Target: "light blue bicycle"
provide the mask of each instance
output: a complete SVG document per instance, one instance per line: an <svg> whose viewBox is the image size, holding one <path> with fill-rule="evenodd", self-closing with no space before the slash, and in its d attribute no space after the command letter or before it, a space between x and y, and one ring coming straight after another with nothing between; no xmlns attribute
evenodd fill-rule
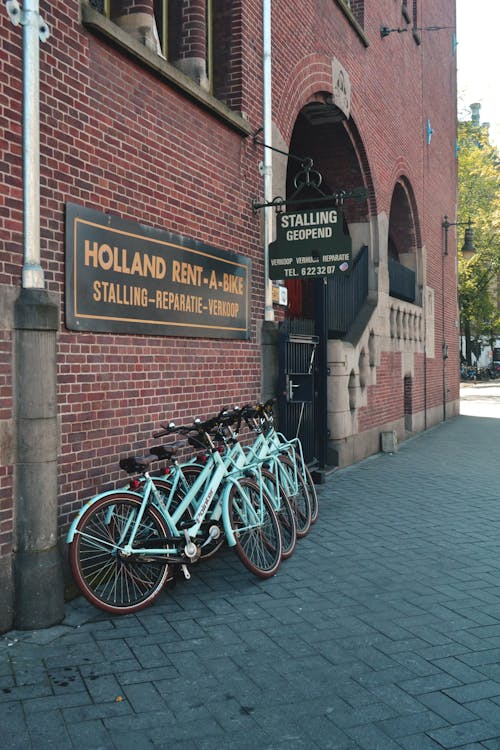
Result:
<svg viewBox="0 0 500 750"><path fill-rule="evenodd" d="M303 484L307 489L311 510L311 524L315 523L319 514L319 504L316 488L312 477L304 458L302 446L300 439L296 438L289 439L275 429L274 424L273 408L274 400L270 398L267 402L254 405L246 405L241 410L242 416L250 429L257 433L253 449L260 458L267 454L278 457L282 465L281 469L284 474L283 482L286 486L291 480L292 486L290 492L297 492Z"/></svg>
<svg viewBox="0 0 500 750"><path fill-rule="evenodd" d="M274 498L275 507L279 509L282 497L286 499L286 504L290 506L295 517L296 534L299 538L305 536L309 530L311 522L311 506L308 490L296 464L288 459L286 454L287 450L281 443L277 446L272 443L269 437L259 425L254 424L252 428L257 435L253 443L245 448L237 441L243 418L250 427L251 416L255 411L253 407L246 406L241 409L237 407L230 413L222 423L220 432L226 433L225 442L230 445L237 464L240 468L249 467L253 470L257 466L261 477L270 495Z"/></svg>
<svg viewBox="0 0 500 750"><path fill-rule="evenodd" d="M67 538L71 565L75 580L85 597L95 605L108 612L122 614L138 611L152 602L160 593L168 577L169 566L181 566L186 578L190 577L189 566L198 561L201 554L200 531L206 518L219 517L222 525L212 524L205 542L222 532L228 545L235 548L244 565L258 577L267 578L275 574L282 559L282 541L279 522L272 504L260 483L224 461L210 435L217 418L180 428L165 428L164 434L183 431L205 447L212 459L198 473L192 485L171 509L164 493L158 490L148 468L158 456L143 458L132 456L120 461L121 468L130 474L141 474L145 480L138 491L119 489L103 493L91 499L81 510L71 525Z"/></svg>

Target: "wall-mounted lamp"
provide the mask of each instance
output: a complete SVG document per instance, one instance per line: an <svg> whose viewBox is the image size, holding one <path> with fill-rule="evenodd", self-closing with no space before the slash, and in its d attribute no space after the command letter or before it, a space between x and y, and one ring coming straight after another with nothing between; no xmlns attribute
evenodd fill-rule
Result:
<svg viewBox="0 0 500 750"><path fill-rule="evenodd" d="M433 25L435 26L417 27L413 27L415 31L435 31L449 29L453 29L454 31L455 27L453 26L441 26Z"/></svg>
<svg viewBox="0 0 500 750"><path fill-rule="evenodd" d="M391 28L387 26L383 25L380 28L380 33L382 38L383 38L394 32L401 33L405 32L409 29L405 28Z"/></svg>
<svg viewBox="0 0 500 750"><path fill-rule="evenodd" d="M462 247L462 254L466 260L470 260L476 251L474 243L474 230L473 230L470 218L465 229L464 239L464 243Z"/></svg>
<svg viewBox="0 0 500 750"><path fill-rule="evenodd" d="M466 225L466 227L464 238L464 243L461 250L463 257L468 260L472 257L476 250L474 244L474 233L473 226L470 217L467 222L449 222L446 214L442 223L442 226L445 231L444 255L448 255L448 231L451 226L459 226Z"/></svg>
<svg viewBox="0 0 500 750"><path fill-rule="evenodd" d="M411 29L414 34L423 31L435 31L447 29L455 29L455 26L441 26L436 25L432 26L421 27L413 26ZM408 28L406 27L391 28L386 25L381 25L380 30L381 37L383 38L389 35L394 32L401 33L408 31ZM456 46L456 43L453 45Z"/></svg>

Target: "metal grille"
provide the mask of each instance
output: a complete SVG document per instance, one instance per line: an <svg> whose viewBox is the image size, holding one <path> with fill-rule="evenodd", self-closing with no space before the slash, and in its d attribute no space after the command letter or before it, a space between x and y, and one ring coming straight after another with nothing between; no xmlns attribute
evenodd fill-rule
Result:
<svg viewBox="0 0 500 750"><path fill-rule="evenodd" d="M313 380L312 392L314 393L314 369L315 363L314 356L318 342L318 338L315 334L315 322L311 320L300 319L284 320L280 328L280 379L279 422L280 430L289 438L299 437L302 443L305 460L310 463L316 457L315 440L315 408L314 395L312 401L308 403L295 403L287 398L287 377L299 374L310 375Z"/></svg>
<svg viewBox="0 0 500 750"><path fill-rule="evenodd" d="M389 283L389 294L393 297L411 302L415 302L415 285L416 275L414 271L391 259L388 259Z"/></svg>
<svg viewBox="0 0 500 750"><path fill-rule="evenodd" d="M328 280L327 293L327 317L328 335L329 339L340 338L346 335L365 301L368 294L368 249L365 245L356 257L350 276L335 275Z"/></svg>

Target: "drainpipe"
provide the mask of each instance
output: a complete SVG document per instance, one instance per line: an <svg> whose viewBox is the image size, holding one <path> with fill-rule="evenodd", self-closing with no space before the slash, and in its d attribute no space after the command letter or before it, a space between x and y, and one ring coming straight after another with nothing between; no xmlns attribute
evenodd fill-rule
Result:
<svg viewBox="0 0 500 750"><path fill-rule="evenodd" d="M48 27L40 17L38 0L25 0L21 9L16 1L8 0L6 4L8 14L14 25L22 24L23 30L23 189L24 211L24 262L22 274L22 288L44 289L44 275L40 263L40 186L39 163L39 40L45 41L49 35Z"/></svg>
<svg viewBox="0 0 500 750"><path fill-rule="evenodd" d="M15 525L13 566L14 600L14 625L21 630L49 627L64 618L63 578L57 538L58 480L57 469L58 441L56 364L56 339L59 322L59 308L50 298L44 287L44 276L40 261L40 187L39 42L48 39L49 29L39 15L39 0L24 0L22 8L16 0L7 0L6 9L13 24L23 26L23 231L24 253L22 273L22 288L14 307L15 349L14 366L15 400L14 424L15 434L14 501Z"/></svg>
<svg viewBox="0 0 500 750"><path fill-rule="evenodd" d="M272 146L272 71L271 64L272 60L271 47L271 0L263 0L263 120L263 140L266 145ZM264 296L265 302L264 317L265 321L274 321L274 312L272 300L272 283L269 278L269 245L272 239L273 208L267 205L264 209ZM272 189L272 152L270 148L264 147L263 162L264 194L264 203L269 203L273 200Z"/></svg>

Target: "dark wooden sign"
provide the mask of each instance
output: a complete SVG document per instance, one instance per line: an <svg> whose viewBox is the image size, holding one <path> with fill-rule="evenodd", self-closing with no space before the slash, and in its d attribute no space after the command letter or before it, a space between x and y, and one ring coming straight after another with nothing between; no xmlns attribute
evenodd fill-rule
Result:
<svg viewBox="0 0 500 750"><path fill-rule="evenodd" d="M66 207L66 326L72 330L236 339L250 338L250 259L180 236L68 203Z"/></svg>
<svg viewBox="0 0 500 750"><path fill-rule="evenodd" d="M335 208L325 208L281 213L277 214L277 239L269 245L269 278L274 279L306 279L331 276L335 273L349 273L352 261L352 242L349 236L343 233L343 215Z"/></svg>

